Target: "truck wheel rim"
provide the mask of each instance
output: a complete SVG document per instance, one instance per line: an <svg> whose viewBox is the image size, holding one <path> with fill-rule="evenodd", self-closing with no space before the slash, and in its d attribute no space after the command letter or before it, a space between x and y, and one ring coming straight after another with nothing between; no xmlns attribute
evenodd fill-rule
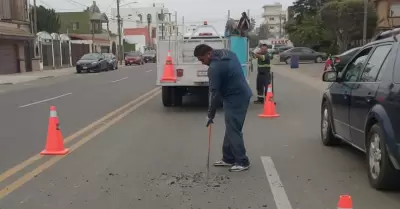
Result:
<svg viewBox="0 0 400 209"><path fill-rule="evenodd" d="M379 176L381 168L381 162L382 156L381 158L380 136L376 133L371 136L371 137L369 149L369 163L370 173L372 177L372 178L377 179Z"/></svg>

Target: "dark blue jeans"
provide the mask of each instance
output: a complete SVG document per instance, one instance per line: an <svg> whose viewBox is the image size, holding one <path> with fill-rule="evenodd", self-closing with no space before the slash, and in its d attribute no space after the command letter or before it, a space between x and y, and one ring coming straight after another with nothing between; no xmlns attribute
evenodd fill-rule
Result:
<svg viewBox="0 0 400 209"><path fill-rule="evenodd" d="M240 165L245 166L249 165L249 160L246 154L246 150L244 144L243 135L242 131L244 123L246 117L249 104L249 99L239 104L235 104L234 107L230 107L231 105L224 103L225 111L225 125L226 127L222 150L223 154L223 161L227 163L236 164Z"/></svg>

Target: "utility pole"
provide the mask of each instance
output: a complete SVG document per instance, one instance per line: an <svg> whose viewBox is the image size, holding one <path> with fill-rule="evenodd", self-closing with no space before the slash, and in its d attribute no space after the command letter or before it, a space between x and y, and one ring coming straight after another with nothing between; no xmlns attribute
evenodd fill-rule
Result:
<svg viewBox="0 0 400 209"><path fill-rule="evenodd" d="M122 64L123 51L122 44L122 38L121 25L120 8L120 0L117 0L117 17L118 31L119 41L118 39L119 43L119 51L118 49L119 56L118 56L121 66Z"/></svg>
<svg viewBox="0 0 400 209"><path fill-rule="evenodd" d="M32 20L33 26L33 33L36 38L37 32L38 34L37 27L37 7L36 0L33 0L33 22ZM35 40L33 44L34 46L34 57L35 57L39 56L37 54L36 46L36 42Z"/></svg>
<svg viewBox="0 0 400 209"><path fill-rule="evenodd" d="M91 20L91 31L92 47L92 53L95 53L95 41L94 43L95 39L95 21Z"/></svg>
<svg viewBox="0 0 400 209"><path fill-rule="evenodd" d="M164 8L162 8L161 11L161 22L162 20L161 29L161 34L163 40L164 38L164 23L165 19L164 14Z"/></svg>
<svg viewBox="0 0 400 209"><path fill-rule="evenodd" d="M36 0L33 0L34 7L33 8L33 20L34 18L33 25L33 29L34 35L36 35L38 31L37 30L37 7Z"/></svg>
<svg viewBox="0 0 400 209"><path fill-rule="evenodd" d="M176 10L175 12L175 27L174 25L175 31L175 35L178 36L179 29L178 24L178 14Z"/></svg>
<svg viewBox="0 0 400 209"><path fill-rule="evenodd" d="M279 25L280 23L279 28L279 38L281 38L282 34L282 15L280 11L279 18Z"/></svg>
<svg viewBox="0 0 400 209"><path fill-rule="evenodd" d="M150 48L152 44L150 43L152 43L151 38L152 40L151 29L151 22L152 22L151 18L151 14L149 14L148 13L147 18L148 31L149 37L148 44L148 48Z"/></svg>
<svg viewBox="0 0 400 209"><path fill-rule="evenodd" d="M182 35L184 36L186 32L186 28L185 23L184 16L182 16Z"/></svg>
<svg viewBox="0 0 400 209"><path fill-rule="evenodd" d="M368 9L368 0L364 0L364 13L363 28L363 44L365 45L367 41L366 42L367 30L367 25Z"/></svg>

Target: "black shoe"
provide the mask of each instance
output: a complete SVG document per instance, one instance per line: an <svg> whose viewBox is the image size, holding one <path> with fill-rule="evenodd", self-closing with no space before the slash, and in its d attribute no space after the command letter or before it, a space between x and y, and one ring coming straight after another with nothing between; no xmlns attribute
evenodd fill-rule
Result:
<svg viewBox="0 0 400 209"><path fill-rule="evenodd" d="M264 101L262 100L258 100L254 101L254 104L264 104Z"/></svg>

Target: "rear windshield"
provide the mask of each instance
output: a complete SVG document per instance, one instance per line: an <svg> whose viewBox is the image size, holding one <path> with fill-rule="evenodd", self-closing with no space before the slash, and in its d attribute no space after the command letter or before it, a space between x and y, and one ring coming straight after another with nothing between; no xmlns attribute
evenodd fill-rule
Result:
<svg viewBox="0 0 400 209"><path fill-rule="evenodd" d="M98 59L100 57L99 54L91 53L92 54L87 54L83 55L81 59L86 60L91 60Z"/></svg>
<svg viewBox="0 0 400 209"><path fill-rule="evenodd" d="M111 54L108 53L103 55L107 58L113 58L113 56L115 55Z"/></svg>
<svg viewBox="0 0 400 209"><path fill-rule="evenodd" d="M140 56L141 55L140 52L128 52L127 51L126 56Z"/></svg>
<svg viewBox="0 0 400 209"><path fill-rule="evenodd" d="M156 54L155 51L146 51L142 54L145 55L155 55Z"/></svg>

